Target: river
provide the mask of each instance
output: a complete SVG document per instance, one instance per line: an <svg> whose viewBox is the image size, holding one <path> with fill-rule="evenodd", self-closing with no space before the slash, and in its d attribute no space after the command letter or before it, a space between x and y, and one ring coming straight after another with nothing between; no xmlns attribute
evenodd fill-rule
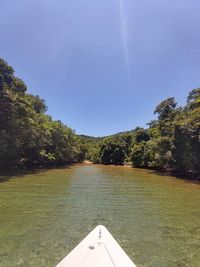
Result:
<svg viewBox="0 0 200 267"><path fill-rule="evenodd" d="M29 267L53 267L97 225L104 224L138 267L200 267L200 184L167 176L163 176L153 171L112 166L92 165L81 164L65 169L57 169L24 174L0 176L0 266L7 267L20 266Z"/></svg>

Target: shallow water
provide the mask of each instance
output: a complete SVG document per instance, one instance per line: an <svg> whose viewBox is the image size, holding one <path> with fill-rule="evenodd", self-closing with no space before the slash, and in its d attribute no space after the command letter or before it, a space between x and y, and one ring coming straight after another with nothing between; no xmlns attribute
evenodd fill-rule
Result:
<svg viewBox="0 0 200 267"><path fill-rule="evenodd" d="M92 165L79 165L66 169L60 169L44 171L19 176L0 176L0 225L0 266L38 266L53 267L97 225L104 224L127 253L139 267L187 267L200 267L200 184L188 182L167 176L162 176L152 171L110 166Z"/></svg>

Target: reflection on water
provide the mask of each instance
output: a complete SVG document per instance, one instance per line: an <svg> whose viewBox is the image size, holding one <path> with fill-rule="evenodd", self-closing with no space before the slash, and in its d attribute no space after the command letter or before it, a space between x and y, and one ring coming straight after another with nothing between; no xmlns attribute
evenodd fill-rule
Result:
<svg viewBox="0 0 200 267"><path fill-rule="evenodd" d="M187 267L200 267L200 184L190 183L170 177L164 177L151 171L120 167L91 165L79 165L71 168L45 171L13 177L2 177L3 181L0 185L0 266L38 266L53 267L99 223L106 226L124 249L139 267Z"/></svg>

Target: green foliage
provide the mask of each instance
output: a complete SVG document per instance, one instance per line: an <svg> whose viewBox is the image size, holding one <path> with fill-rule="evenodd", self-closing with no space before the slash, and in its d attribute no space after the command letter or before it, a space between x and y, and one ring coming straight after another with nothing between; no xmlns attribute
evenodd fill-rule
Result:
<svg viewBox="0 0 200 267"><path fill-rule="evenodd" d="M154 112L154 114L158 114L159 121L160 120L167 119L172 112L176 107L177 103L175 101L174 97L170 98L169 98L161 102L156 108Z"/></svg>
<svg viewBox="0 0 200 267"><path fill-rule="evenodd" d="M175 148L174 153L174 157L176 164L176 169L178 172L182 172L195 175L200 175L200 163L199 165L200 159L200 107L196 106L195 109L193 105L193 109L185 113L185 118L181 118L178 122L175 127L174 137L175 141L174 142Z"/></svg>
<svg viewBox="0 0 200 267"><path fill-rule="evenodd" d="M91 161L95 163L99 163L97 149L98 151L99 145L100 143L103 138L101 138L97 137L97 138L89 136L83 135L79 135L78 137L81 144L82 148L84 151L84 159Z"/></svg>
<svg viewBox="0 0 200 267"><path fill-rule="evenodd" d="M141 143L139 142L145 141L145 142L150 140L150 136L149 131L146 130L142 128L140 128L136 130L135 133L135 142L137 143Z"/></svg>
<svg viewBox="0 0 200 267"><path fill-rule="evenodd" d="M126 145L125 141L121 138L120 137L118 138L114 137L116 138L108 138L103 141L100 147L100 152L99 150L100 158L100 163L105 164L112 164L119 165L123 164L126 156Z"/></svg>
<svg viewBox="0 0 200 267"><path fill-rule="evenodd" d="M95 163L112 164L122 164L131 161L134 167L149 168L174 171L180 174L198 177L200 176L200 96L200 87L191 91L188 96L186 106L182 108L177 106L174 98L169 98L161 102L156 108L154 113L158 115L158 119L148 123L149 128L145 129L138 127L134 130L127 132L118 134L96 141L90 148L91 155L90 159Z"/></svg>
<svg viewBox="0 0 200 267"><path fill-rule="evenodd" d="M80 142L73 131L68 127L64 125L59 121L53 121L50 116L46 115L45 113L47 109L45 101L38 96L31 95L26 93L26 86L21 80L14 76L14 71L12 67L8 66L4 60L0 59L0 168L21 167L50 166L55 166L69 164L73 162L77 162L83 160L84 156L84 151L80 144Z"/></svg>
<svg viewBox="0 0 200 267"><path fill-rule="evenodd" d="M145 129L138 127L132 131L122 132L108 137L100 138L96 138L82 135L77 137L73 130L63 124L59 121L53 121L51 117L46 115L47 107L44 100L39 97L27 93L26 85L18 78L14 74L13 68L7 64L4 60L0 59L0 168L21 167L50 166L62 166L76 162L80 162L86 159L95 163L110 164L124 164L131 161L134 167L159 169L162 170L172 170L182 174L200 177L200 88L194 89L189 93L186 106L182 108L177 106L174 98L168 98L160 103L155 109L154 113L158 116L157 120L153 120L148 124L149 128Z"/></svg>
<svg viewBox="0 0 200 267"><path fill-rule="evenodd" d="M142 141L137 144L135 144L131 152L131 160L133 164L134 167L146 167L148 166L147 147L145 141Z"/></svg>
<svg viewBox="0 0 200 267"><path fill-rule="evenodd" d="M89 148L88 155L89 155L88 159L92 161L93 163L110 164L120 165L125 163L124 162L128 159L129 152L130 153L132 142L133 139L131 134L127 133L123 134L119 133L121 134L110 136L111 137L99 138L94 141L93 139L90 147Z"/></svg>
<svg viewBox="0 0 200 267"><path fill-rule="evenodd" d="M199 176L200 174L200 115L200 88L190 91L187 101L187 105L183 108L176 108L176 103L174 98L169 98L163 101L157 106L155 111L158 115L158 120L150 123L149 133L151 137L149 141L144 140L140 143L138 139L134 140L136 141L131 153L132 164L137 167L141 167L175 171L181 174L189 174L195 176Z"/></svg>
<svg viewBox="0 0 200 267"><path fill-rule="evenodd" d="M193 89L189 94L187 100L187 104L186 109L192 110L193 109L200 107L200 88L196 88L198 89Z"/></svg>
<svg viewBox="0 0 200 267"><path fill-rule="evenodd" d="M44 100L42 99L37 95L36 96L29 94L26 95L27 99L31 105L31 106L35 111L37 113L45 113L47 111L47 107Z"/></svg>

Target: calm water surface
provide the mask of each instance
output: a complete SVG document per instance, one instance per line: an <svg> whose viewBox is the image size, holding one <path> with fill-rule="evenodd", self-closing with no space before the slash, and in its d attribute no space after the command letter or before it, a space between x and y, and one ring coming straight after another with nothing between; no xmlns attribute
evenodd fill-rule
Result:
<svg viewBox="0 0 200 267"><path fill-rule="evenodd" d="M188 266L195 267L200 267L200 184L192 183L166 176L165 177L148 170L137 170L129 168L108 166L88 165L80 165L65 169L57 169L19 176L8 177L0 176L0 266L25 266L53 267L97 225L102 224L106 226L127 253L139 267L184 267Z"/></svg>

